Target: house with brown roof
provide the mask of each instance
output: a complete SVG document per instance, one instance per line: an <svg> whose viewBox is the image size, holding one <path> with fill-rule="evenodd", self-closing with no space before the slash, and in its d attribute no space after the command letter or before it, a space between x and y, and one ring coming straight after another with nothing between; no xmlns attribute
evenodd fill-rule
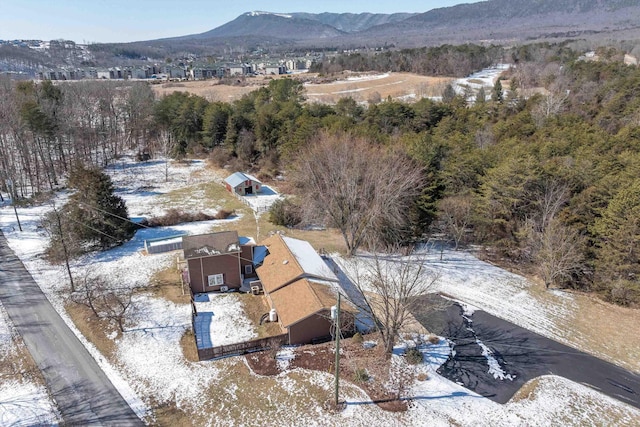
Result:
<svg viewBox="0 0 640 427"><path fill-rule="evenodd" d="M255 277L253 258L255 243L252 238L240 237L235 230L201 235L182 236L182 247L187 268L187 281L194 294L215 291L227 291L233 289L239 289L242 285L245 278Z"/></svg>
<svg viewBox="0 0 640 427"><path fill-rule="evenodd" d="M328 338L332 335L331 307L336 305L339 286L339 280L333 272L308 242L275 234L262 242L268 253L256 270L270 308L276 312L278 321L281 327L288 335L289 344L304 344ZM341 306L342 333L353 332L355 308L345 301Z"/></svg>

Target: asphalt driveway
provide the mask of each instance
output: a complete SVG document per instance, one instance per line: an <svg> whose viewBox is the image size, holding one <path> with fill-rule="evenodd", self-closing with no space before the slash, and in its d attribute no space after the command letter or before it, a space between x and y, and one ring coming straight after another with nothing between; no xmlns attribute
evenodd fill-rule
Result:
<svg viewBox="0 0 640 427"><path fill-rule="evenodd" d="M500 403L505 403L528 381L541 375L556 375L590 387L640 409L640 375L520 327L482 311L475 311L471 316L464 315L462 308L457 304L445 301L436 296L425 297L425 304L439 303L440 309L434 312L414 313L419 321L429 330L439 335L447 337L454 343L454 355L437 371L443 376L483 396Z"/></svg>

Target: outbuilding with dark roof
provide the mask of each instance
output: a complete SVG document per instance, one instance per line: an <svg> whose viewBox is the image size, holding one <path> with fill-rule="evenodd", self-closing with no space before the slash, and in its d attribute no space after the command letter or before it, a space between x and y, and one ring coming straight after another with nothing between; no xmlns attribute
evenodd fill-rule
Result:
<svg viewBox="0 0 640 427"><path fill-rule="evenodd" d="M262 191L262 183L255 177L251 175L240 172L237 172L227 177L224 181L225 185L228 191L233 192L241 196L259 193Z"/></svg>

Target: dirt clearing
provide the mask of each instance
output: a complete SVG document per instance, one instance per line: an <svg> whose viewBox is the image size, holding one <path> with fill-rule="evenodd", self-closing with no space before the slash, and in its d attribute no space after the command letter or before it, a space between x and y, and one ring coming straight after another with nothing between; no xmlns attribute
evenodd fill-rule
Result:
<svg viewBox="0 0 640 427"><path fill-rule="evenodd" d="M409 102L413 102L425 97L440 97L447 84L452 83L454 79L439 77L431 77L408 73L360 73L344 72L336 79L321 78L313 74L304 74L292 76L258 76L236 81L237 85L220 84L218 80L211 80L176 82L170 82L152 85L154 92L161 97L176 92L186 92L201 96L211 102L217 101L232 102L251 92L269 84L275 78L294 78L305 82L305 96L309 102L316 102L334 104L340 99L346 97L351 97L359 102L377 102L389 98Z"/></svg>

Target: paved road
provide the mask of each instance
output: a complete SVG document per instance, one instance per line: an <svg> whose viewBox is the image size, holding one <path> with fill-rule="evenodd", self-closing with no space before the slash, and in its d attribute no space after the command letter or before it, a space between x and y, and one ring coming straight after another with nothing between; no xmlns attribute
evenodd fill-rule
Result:
<svg viewBox="0 0 640 427"><path fill-rule="evenodd" d="M22 263L8 246L5 238L0 230L0 301L5 308L35 361L42 371L48 387L56 402L66 425L77 425L138 426L144 424L135 414L102 371L99 366L51 305Z"/></svg>
<svg viewBox="0 0 640 427"><path fill-rule="evenodd" d="M455 356L447 361L438 372L447 378L499 403L506 403L527 381L542 375L557 375L588 386L605 394L640 409L640 375L634 373L585 353L542 336L481 311L477 311L469 317L463 315L462 309L456 304L449 304L438 313L420 319L429 330L450 338L454 343ZM497 379L490 373L486 355L482 354L483 350L478 341L482 342L493 352L493 356L503 374L510 375L512 379Z"/></svg>

